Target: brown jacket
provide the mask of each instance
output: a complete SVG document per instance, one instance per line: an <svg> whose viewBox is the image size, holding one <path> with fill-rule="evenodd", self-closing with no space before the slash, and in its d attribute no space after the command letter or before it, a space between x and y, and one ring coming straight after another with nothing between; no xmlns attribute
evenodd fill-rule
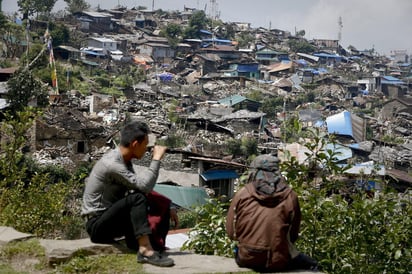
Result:
<svg viewBox="0 0 412 274"><path fill-rule="evenodd" d="M290 260L293 247L293 243L297 240L301 218L301 214L297 196L295 192L282 181L279 184L276 191L271 196L261 195L257 193L254 186L250 183L237 192L233 198L228 213L226 223L226 231L231 239L238 241L238 250L236 260L239 266L252 268L258 270L264 270L279 271L284 269Z"/></svg>

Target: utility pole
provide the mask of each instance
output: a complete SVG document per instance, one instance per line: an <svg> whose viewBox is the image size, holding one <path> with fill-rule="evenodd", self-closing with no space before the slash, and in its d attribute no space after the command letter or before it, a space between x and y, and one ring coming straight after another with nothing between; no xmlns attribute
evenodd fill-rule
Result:
<svg viewBox="0 0 412 274"><path fill-rule="evenodd" d="M210 13L209 15L212 20L216 20L216 0L210 0Z"/></svg>
<svg viewBox="0 0 412 274"><path fill-rule="evenodd" d="M342 37L343 21L341 15L338 20L338 28L339 26L338 38L339 44L341 41Z"/></svg>

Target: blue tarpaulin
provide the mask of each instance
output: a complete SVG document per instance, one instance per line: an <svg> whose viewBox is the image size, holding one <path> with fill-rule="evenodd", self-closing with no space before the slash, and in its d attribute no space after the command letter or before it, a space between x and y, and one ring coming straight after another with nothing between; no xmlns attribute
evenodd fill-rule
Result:
<svg viewBox="0 0 412 274"><path fill-rule="evenodd" d="M159 77L160 80L164 82L168 82L172 80L173 78L173 74L169 73L160 73L162 74L158 74L157 77Z"/></svg>

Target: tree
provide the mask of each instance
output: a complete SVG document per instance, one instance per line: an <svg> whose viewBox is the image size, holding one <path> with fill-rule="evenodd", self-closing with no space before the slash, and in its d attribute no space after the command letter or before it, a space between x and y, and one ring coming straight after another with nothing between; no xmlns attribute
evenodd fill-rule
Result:
<svg viewBox="0 0 412 274"><path fill-rule="evenodd" d="M49 26L50 32L51 38L52 36L53 47L60 46L58 45L64 44L70 41L70 32L68 28L63 24L58 24L51 22Z"/></svg>
<svg viewBox="0 0 412 274"><path fill-rule="evenodd" d="M63 0L65 1L67 5L66 10L70 13L72 14L86 10L87 10L90 8L90 4L89 4L84 0Z"/></svg>
<svg viewBox="0 0 412 274"><path fill-rule="evenodd" d="M22 43L26 39L25 37L24 28L21 26L11 22L7 21L1 25L0 30L1 35L0 38L6 49L5 54L7 58L12 58L16 57L19 52L19 49L21 49Z"/></svg>
<svg viewBox="0 0 412 274"><path fill-rule="evenodd" d="M19 9L20 13L21 11L23 15L23 20L27 19L31 16L35 14L50 14L51 10L53 9L55 4L58 0L18 0L17 2Z"/></svg>
<svg viewBox="0 0 412 274"><path fill-rule="evenodd" d="M293 52L308 53L312 53L316 50L315 46L314 46L305 40L294 40L292 39L288 41L288 45Z"/></svg>
<svg viewBox="0 0 412 274"><path fill-rule="evenodd" d="M168 39L169 43L172 47L175 47L178 43L180 40L180 36L182 33L182 29L181 25L173 23L169 24L168 24L165 29L162 30L162 35Z"/></svg>
<svg viewBox="0 0 412 274"><path fill-rule="evenodd" d="M184 37L187 38L200 38L200 30L205 29L206 29L209 24L209 20L204 12L205 11L197 11L195 12L194 12L189 20L189 24L187 28L185 29L184 33Z"/></svg>
<svg viewBox="0 0 412 274"><path fill-rule="evenodd" d="M7 18L0 10L0 30L3 30L4 26L5 27L8 22ZM1 0L0 1L0 8L1 6Z"/></svg>
<svg viewBox="0 0 412 274"><path fill-rule="evenodd" d="M249 48L252 43L254 40L254 39L253 35L247 32L242 32L238 35L237 39L238 43L238 47L241 48Z"/></svg>
<svg viewBox="0 0 412 274"><path fill-rule="evenodd" d="M12 111L14 112L22 110L30 104L33 103L40 107L45 107L48 103L48 94L47 89L44 84L35 78L30 70L24 69L15 73L15 74L7 83L8 91L7 98L10 105Z"/></svg>

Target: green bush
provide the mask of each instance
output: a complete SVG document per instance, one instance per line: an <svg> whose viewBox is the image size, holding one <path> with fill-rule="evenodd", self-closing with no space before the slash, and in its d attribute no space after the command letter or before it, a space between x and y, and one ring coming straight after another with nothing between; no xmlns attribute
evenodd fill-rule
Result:
<svg viewBox="0 0 412 274"><path fill-rule="evenodd" d="M240 139L230 139L226 141L225 145L226 151L224 152L237 156L242 155L242 147L241 149L242 143Z"/></svg>
<svg viewBox="0 0 412 274"><path fill-rule="evenodd" d="M186 143L183 137L183 136L176 135L174 134L170 134L167 139L162 140L158 139L156 143L160 145L164 145L173 148L178 148L182 147L186 145Z"/></svg>
<svg viewBox="0 0 412 274"><path fill-rule="evenodd" d="M336 152L324 149L327 143L334 140L321 138L315 131L312 141L304 144L310 152L306 153L307 158L304 164L298 162L296 158L290 157L288 161L282 162L281 169L290 184L298 194L302 212L302 219L300 237L297 242L298 249L318 260L322 271L329 273L409 273L412 268L412 229L412 201L411 192L402 194L392 192L388 189L374 194L368 193L361 189L351 188L340 179L346 169L336 164ZM211 199L209 203L197 209L199 217L189 239L185 244L185 248L193 250L197 253L222 255L231 257L234 243L230 241L224 232L224 226L227 204ZM362 175L366 181L374 179L373 174L369 177Z"/></svg>
<svg viewBox="0 0 412 274"><path fill-rule="evenodd" d="M84 224L80 218L79 206L80 185L84 178L85 174L83 169L70 174L61 168L52 166L40 166L24 155L23 150L28 140L28 131L36 114L26 110L13 116L7 116L1 128L1 135L4 139L1 145L0 164L0 224L13 227L19 231L33 234L42 237L55 237L74 238L80 235Z"/></svg>
<svg viewBox="0 0 412 274"><path fill-rule="evenodd" d="M205 205L196 207L195 212L197 216L196 224L190 232L189 235L189 239L183 244L182 249L185 250L192 250L196 253L211 255L216 255L229 257L233 256L233 251L235 243L230 240L226 233L225 226L226 215L228 206L228 203L212 197Z"/></svg>
<svg viewBox="0 0 412 274"><path fill-rule="evenodd" d="M179 210L178 213L179 223L179 227L177 228L193 228L196 224L196 219L197 217L195 212L190 210Z"/></svg>
<svg viewBox="0 0 412 274"><path fill-rule="evenodd" d="M230 139L225 142L225 152L231 154L235 156L245 156L245 158L252 158L257 155L258 149L258 143L256 138L246 137L241 138L243 139Z"/></svg>

